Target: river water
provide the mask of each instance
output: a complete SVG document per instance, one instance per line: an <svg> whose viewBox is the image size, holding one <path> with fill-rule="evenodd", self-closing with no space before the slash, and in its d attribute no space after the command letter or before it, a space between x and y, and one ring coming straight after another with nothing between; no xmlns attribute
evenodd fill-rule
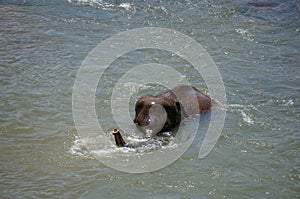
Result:
<svg viewBox="0 0 300 199"><path fill-rule="evenodd" d="M0 89L1 93L0 136L1 161L0 198L179 198L300 198L299 118L300 54L300 2L291 0L285 1L253 1L247 0L237 1L153 1L63 0L44 1L32 0L1 0L0 5ZM160 27L178 31L189 36L201 44L210 55L218 67L225 86L227 99L225 124L220 137L212 151L203 160L197 156L203 139L199 132L191 146L180 158L167 167L148 173L132 174L112 169L93 156L86 148L75 127L72 111L72 95L75 78L83 60L96 45L115 34L131 29L145 27ZM186 77L191 84L207 92L207 88L202 78L183 60L166 52L158 52L152 49L144 49L127 54L115 61L107 71L107 77L100 80L96 96L96 107L99 121L106 124L104 129L108 138L113 141L110 131L115 127L111 117L110 100L111 93L109 89L124 71L124 66L131 66L153 62L172 66ZM156 92L160 89L154 85L145 85L141 93ZM206 114L200 124L204 129L208 126L210 115ZM138 96L133 96L130 102L130 111L133 115L133 105Z"/></svg>

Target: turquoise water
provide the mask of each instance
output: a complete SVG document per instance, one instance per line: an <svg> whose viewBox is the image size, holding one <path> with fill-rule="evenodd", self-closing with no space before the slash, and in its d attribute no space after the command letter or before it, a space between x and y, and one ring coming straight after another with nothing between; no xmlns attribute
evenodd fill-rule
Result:
<svg viewBox="0 0 300 199"><path fill-rule="evenodd" d="M67 1L0 1L0 73L1 93L0 136L1 161L0 198L196 198L298 198L300 193L299 160L299 84L300 5L298 1L275 1L262 7L255 7L247 1L180 1L176 2L158 1ZM117 171L101 163L85 149L83 142L77 135L72 113L72 90L77 72L83 60L98 43L122 31L149 26L172 29L183 33L194 39L204 47L216 63L224 81L228 103L225 124L220 138L211 153L205 159L198 159L198 153L203 137L201 133L206 130L210 119L208 114L204 116L200 123L202 127L188 151L171 165L158 171L144 174L130 174ZM127 54L115 61L106 72L106 76L99 83L96 95L96 107L99 120L105 123L105 130L110 137L108 130L114 128L109 105L110 88L128 67L151 62L170 65L186 76L190 83L202 90L207 91L204 81L187 62L169 53L146 49ZM154 85L147 85L139 94L155 92L162 88ZM138 94L130 100L131 113L135 101L138 97Z"/></svg>

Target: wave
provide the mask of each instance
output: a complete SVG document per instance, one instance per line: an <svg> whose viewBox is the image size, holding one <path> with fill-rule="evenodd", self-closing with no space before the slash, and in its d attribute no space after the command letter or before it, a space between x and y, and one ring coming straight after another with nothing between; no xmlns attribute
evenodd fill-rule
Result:
<svg viewBox="0 0 300 199"><path fill-rule="evenodd" d="M102 9L104 10L113 11L117 9L123 9L127 11L134 11L136 10L133 4L124 2L119 4L115 4L108 2L106 2L102 0L67 0L71 3L75 3L83 5L86 5Z"/></svg>

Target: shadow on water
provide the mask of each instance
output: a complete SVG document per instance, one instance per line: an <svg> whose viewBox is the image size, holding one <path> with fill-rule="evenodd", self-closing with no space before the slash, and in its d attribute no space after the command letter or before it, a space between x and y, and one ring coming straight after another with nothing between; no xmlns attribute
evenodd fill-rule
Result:
<svg viewBox="0 0 300 199"><path fill-rule="evenodd" d="M299 11L299 6L298 4L289 2L289 3L282 1L266 1L262 0L264 1L253 1L246 3L243 4L239 6L238 11L243 15L247 17L250 17L254 19L273 21L284 20L294 13L300 12Z"/></svg>

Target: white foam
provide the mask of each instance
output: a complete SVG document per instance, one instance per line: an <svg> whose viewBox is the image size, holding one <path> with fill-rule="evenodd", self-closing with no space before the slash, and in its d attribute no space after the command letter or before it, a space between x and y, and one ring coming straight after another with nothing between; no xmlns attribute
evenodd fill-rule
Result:
<svg viewBox="0 0 300 199"><path fill-rule="evenodd" d="M277 100L277 102L283 106L290 106L294 105L294 101L291 99L287 100L283 99L284 100Z"/></svg>
<svg viewBox="0 0 300 199"><path fill-rule="evenodd" d="M129 3L122 3L118 6L122 8L123 8L128 11L132 11L135 10L133 6Z"/></svg>
<svg viewBox="0 0 300 199"><path fill-rule="evenodd" d="M145 142L149 140L150 139L142 139L138 137L128 136L127 139L129 142Z"/></svg>
<svg viewBox="0 0 300 199"><path fill-rule="evenodd" d="M242 117L243 117L243 121L247 123L248 124L254 124L254 120L252 119L250 119L252 118L243 111L241 111Z"/></svg>
<svg viewBox="0 0 300 199"><path fill-rule="evenodd" d="M254 41L253 37L253 33L252 35L247 29L236 28L238 29L235 29L235 32L241 35L242 37L243 35L243 39L245 39L249 41Z"/></svg>
<svg viewBox="0 0 300 199"><path fill-rule="evenodd" d="M89 156L89 152L86 148L84 144L80 138L79 137L75 137L75 139L70 149L69 148L69 152L73 155L83 157L87 157Z"/></svg>
<svg viewBox="0 0 300 199"><path fill-rule="evenodd" d="M100 8L104 10L111 10L116 7L115 5L110 3L104 2L102 1L104 0L67 0L71 3L78 3L82 4L96 7Z"/></svg>
<svg viewBox="0 0 300 199"><path fill-rule="evenodd" d="M84 139L79 138L79 136L76 136L74 141L69 150L70 154L81 157L89 158L93 155L98 158L103 158L114 159L127 156L142 156L145 154L158 150L164 151L165 150L171 150L175 149L179 146L178 143L174 142L175 138L169 133L164 133L162 137L144 139L139 137L135 135L131 136L126 136L125 138L128 144L132 144L136 148L124 147L117 147L113 141L109 140L109 142L104 143L103 140L104 140L102 136L98 136L94 138ZM87 145L100 146L95 148L90 152L85 146Z"/></svg>

